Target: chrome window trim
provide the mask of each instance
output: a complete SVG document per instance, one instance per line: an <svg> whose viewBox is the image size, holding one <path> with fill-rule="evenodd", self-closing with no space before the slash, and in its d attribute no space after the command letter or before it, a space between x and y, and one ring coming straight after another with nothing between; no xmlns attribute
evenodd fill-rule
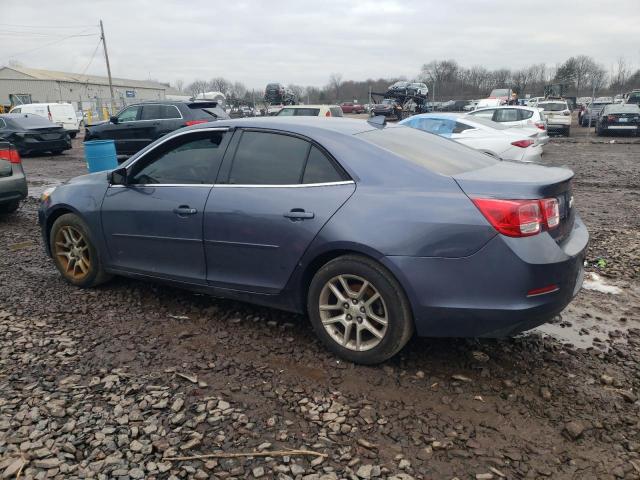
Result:
<svg viewBox="0 0 640 480"><path fill-rule="evenodd" d="M355 184L354 180L346 180L344 181L315 183L301 184L215 184L213 188L293 188L316 187L332 186L341 185Z"/></svg>
<svg viewBox="0 0 640 480"><path fill-rule="evenodd" d="M332 182L301 184L285 184L279 185L267 184L263 185L257 184L143 184L121 185L109 185L109 188L144 188L167 187L184 187L229 188L293 188L314 187L337 186L342 185L355 184L354 180L348 180L344 181Z"/></svg>

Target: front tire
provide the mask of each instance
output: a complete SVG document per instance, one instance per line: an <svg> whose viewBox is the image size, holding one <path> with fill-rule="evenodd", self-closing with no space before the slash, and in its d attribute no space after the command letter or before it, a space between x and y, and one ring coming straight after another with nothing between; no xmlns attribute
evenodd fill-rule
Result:
<svg viewBox="0 0 640 480"><path fill-rule="evenodd" d="M325 345L335 354L347 360L362 364L377 364L390 358L402 349L411 337L414 327L410 305L401 286L389 271L378 263L365 257L354 255L346 255L332 260L319 269L311 281L307 301L307 310L315 332Z"/></svg>
<svg viewBox="0 0 640 480"><path fill-rule="evenodd" d="M94 287L108 280L110 276L103 270L100 257L96 249L88 227L84 221L76 215L70 213L59 216L54 222L49 235L49 246L55 264L65 281L75 286L82 288Z"/></svg>

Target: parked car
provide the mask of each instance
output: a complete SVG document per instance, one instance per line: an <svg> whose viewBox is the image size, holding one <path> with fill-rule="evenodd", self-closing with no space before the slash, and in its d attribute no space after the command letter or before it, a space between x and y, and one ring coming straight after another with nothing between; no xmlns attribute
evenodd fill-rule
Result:
<svg viewBox="0 0 640 480"><path fill-rule="evenodd" d="M365 108L364 106L357 103L349 102L345 102L340 105L340 109L341 108L343 113L354 114L360 114L365 112Z"/></svg>
<svg viewBox="0 0 640 480"><path fill-rule="evenodd" d="M410 82L404 81L398 81L388 87L388 91L390 92L402 94L407 94L410 84Z"/></svg>
<svg viewBox="0 0 640 480"><path fill-rule="evenodd" d="M543 110L547 123L547 128L549 131L554 130L559 131L565 136L569 137L572 120L571 113L568 103L564 100L550 100L537 103L537 107Z"/></svg>
<svg viewBox="0 0 640 480"><path fill-rule="evenodd" d="M108 121L86 126L84 141L110 139L115 141L116 154L124 156L132 155L162 136L183 127L219 119L228 119L229 115L218 106L217 102L207 101L155 101L146 103L133 104L125 107Z"/></svg>
<svg viewBox="0 0 640 480"><path fill-rule="evenodd" d="M46 118L53 123L63 127L67 132L71 138L75 138L79 130L80 121L77 117L74 107L69 103L34 103L32 104L24 104L13 107L9 113L24 113L37 115Z"/></svg>
<svg viewBox="0 0 640 480"><path fill-rule="evenodd" d="M394 117L401 120L402 115L402 111L401 107L395 99L386 98L381 101L383 102L377 104L373 104L370 111L370 115L373 116L382 115L386 117Z"/></svg>
<svg viewBox="0 0 640 480"><path fill-rule="evenodd" d="M473 100L463 107L463 111L467 112L475 110L478 104L478 100Z"/></svg>
<svg viewBox="0 0 640 480"><path fill-rule="evenodd" d="M417 82L411 82L407 87L407 93L411 95L427 97L429 90L425 83Z"/></svg>
<svg viewBox="0 0 640 480"><path fill-rule="evenodd" d="M543 145L549 142L549 137L547 131L546 119L542 110L534 107L502 106L501 107L477 109L467 114L471 116L484 118L510 126L514 126L536 128L544 132L543 136L539 139Z"/></svg>
<svg viewBox="0 0 640 480"><path fill-rule="evenodd" d="M334 117L343 117L343 111L340 106L336 105L297 105L293 106L284 106L276 115L280 117L289 116L311 116Z"/></svg>
<svg viewBox="0 0 640 480"><path fill-rule="evenodd" d="M564 309L580 289L588 234L574 207L570 170L498 160L448 140L403 126L374 124L356 119L297 118L280 117L226 120L176 131L146 148L116 170L81 176L43 193L38 214L44 243L63 279L79 288L98 285L114 274L161 281L222 296L307 314L318 336L336 354L348 360L368 364L382 362L397 353L415 332L422 336L492 337L514 334L542 324Z"/></svg>
<svg viewBox="0 0 640 480"><path fill-rule="evenodd" d="M542 153L542 147L537 140L538 133L532 129L525 129L514 127L509 127L502 124L481 118L473 118L464 114L429 113L412 116L401 121L400 124L438 135L452 140L499 159L526 162L540 162Z"/></svg>
<svg viewBox="0 0 640 480"><path fill-rule="evenodd" d="M609 99L605 99L597 98L592 103L588 104L581 117L580 118L580 125L583 127L592 126L596 125L598 117L606 105L613 104Z"/></svg>
<svg viewBox="0 0 640 480"><path fill-rule="evenodd" d="M627 132L631 134L640 135L640 106L636 104L609 104L604 107L597 120L596 127L596 131L598 135L604 135L610 132Z"/></svg>
<svg viewBox="0 0 640 480"><path fill-rule="evenodd" d="M64 128L51 122L45 118L38 115L18 113L0 114L0 140L8 141L14 145L20 155L49 152L55 155L61 154L64 151L72 148L70 137Z"/></svg>
<svg viewBox="0 0 640 480"><path fill-rule="evenodd" d="M524 106L532 107L536 107L537 106L539 102L545 101L545 97L532 97L528 99L525 99L525 104Z"/></svg>
<svg viewBox="0 0 640 480"><path fill-rule="evenodd" d="M0 141L0 214L5 214L14 212L18 208L19 202L27 196L28 190L26 178L21 163L21 159L18 151L11 143L4 141Z"/></svg>
<svg viewBox="0 0 640 480"><path fill-rule="evenodd" d="M458 100L456 101L452 100L442 104L439 109L442 111L451 112L457 112L464 111L464 109L469 103L469 101L463 100Z"/></svg>
<svg viewBox="0 0 640 480"><path fill-rule="evenodd" d="M482 99L478 100L476 105L476 109L479 109L493 107L498 107L504 104L503 103L499 98L485 98L487 99Z"/></svg>
<svg viewBox="0 0 640 480"><path fill-rule="evenodd" d="M293 105L297 103L297 98L292 90L279 83L269 83L265 89L265 93L264 98L267 103L274 104L289 105Z"/></svg>
<svg viewBox="0 0 640 480"><path fill-rule="evenodd" d="M625 103L630 104L640 104L640 89L635 89L628 93L625 99Z"/></svg>

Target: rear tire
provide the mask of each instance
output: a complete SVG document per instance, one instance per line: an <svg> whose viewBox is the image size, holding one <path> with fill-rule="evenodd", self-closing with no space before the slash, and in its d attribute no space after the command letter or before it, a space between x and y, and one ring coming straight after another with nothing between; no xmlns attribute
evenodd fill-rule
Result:
<svg viewBox="0 0 640 480"><path fill-rule="evenodd" d="M69 134L71 139L75 139L77 135L77 132L73 132Z"/></svg>
<svg viewBox="0 0 640 480"><path fill-rule="evenodd" d="M0 204L0 214L9 214L14 212L18 209L19 205L19 200L14 200L9 202Z"/></svg>
<svg viewBox="0 0 640 480"><path fill-rule="evenodd" d="M87 288L96 286L108 280L112 277L103 270L101 260L94 243L87 225L79 216L70 213L62 215L54 221L49 234L49 246L55 264L65 281L80 288Z"/></svg>
<svg viewBox="0 0 640 480"><path fill-rule="evenodd" d="M313 327L316 333L329 350L341 357L354 363L367 364L377 364L390 358L402 349L413 334L414 326L411 308L402 287L388 270L378 263L366 257L355 255L346 255L330 261L317 271L310 284L307 300L307 309Z"/></svg>
<svg viewBox="0 0 640 480"><path fill-rule="evenodd" d="M563 129L563 133L566 137L570 137L570 127L568 126Z"/></svg>

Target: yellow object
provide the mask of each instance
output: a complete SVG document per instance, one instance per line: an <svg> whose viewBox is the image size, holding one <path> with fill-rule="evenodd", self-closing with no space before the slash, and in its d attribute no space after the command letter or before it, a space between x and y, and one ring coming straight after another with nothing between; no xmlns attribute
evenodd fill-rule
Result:
<svg viewBox="0 0 640 480"><path fill-rule="evenodd" d="M109 113L107 107L102 107L103 119L104 120L108 120L109 118Z"/></svg>
<svg viewBox="0 0 640 480"><path fill-rule="evenodd" d="M92 119L93 115L92 114L92 110L88 110L87 113L87 120L89 125L92 124Z"/></svg>

